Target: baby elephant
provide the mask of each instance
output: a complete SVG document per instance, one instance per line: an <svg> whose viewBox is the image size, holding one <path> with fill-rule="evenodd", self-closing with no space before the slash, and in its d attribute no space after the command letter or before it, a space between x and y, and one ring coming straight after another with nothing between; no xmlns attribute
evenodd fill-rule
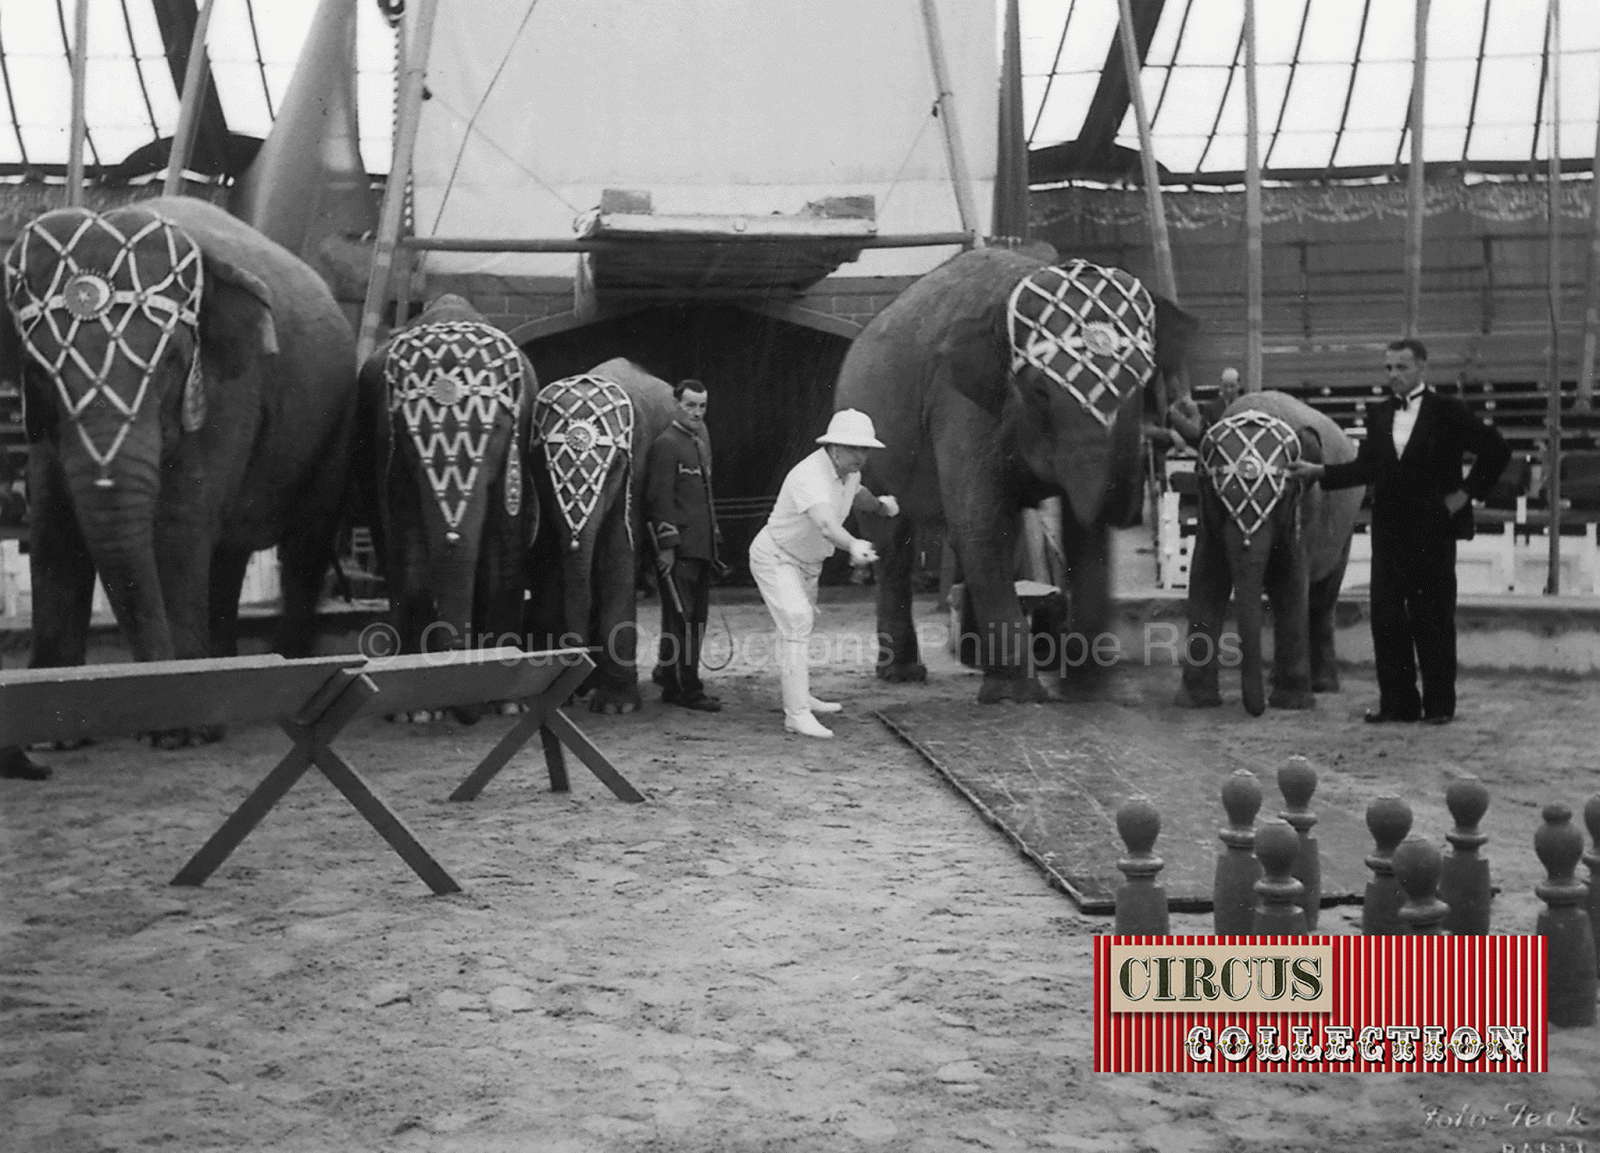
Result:
<svg viewBox="0 0 1600 1153"><path fill-rule="evenodd" d="M1297 459L1339 464L1354 458L1357 447L1331 419L1286 393L1266 391L1240 397L1205 434L1200 445L1198 532L1191 566L1188 602L1189 627L1181 687L1175 703L1188 707L1219 706L1218 664L1241 664L1243 705L1252 716L1265 710L1261 642L1263 594L1271 600L1274 652L1271 703L1276 708L1311 708L1315 692L1339 689L1333 619L1361 498L1361 489L1329 492L1289 477L1288 468ZM1230 597L1236 592L1237 637L1221 632Z"/></svg>

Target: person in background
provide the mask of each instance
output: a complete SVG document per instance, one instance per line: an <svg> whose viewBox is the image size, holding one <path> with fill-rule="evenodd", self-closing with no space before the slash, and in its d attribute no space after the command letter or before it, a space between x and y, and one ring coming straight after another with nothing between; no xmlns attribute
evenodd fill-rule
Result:
<svg viewBox="0 0 1600 1153"><path fill-rule="evenodd" d="M1435 393L1423 382L1428 353L1421 341L1402 338L1387 345L1385 368L1391 401L1369 408L1366 434L1353 461L1332 466L1299 461L1291 469L1297 478L1319 478L1326 489L1372 484L1371 627L1380 697L1377 710L1366 713L1367 723L1423 721L1442 725L1452 720L1456 710L1456 541L1474 535L1472 500L1485 500L1511 458L1509 448L1498 430L1476 418L1461 401ZM1465 455L1476 458L1469 474L1461 479ZM1419 670L1423 692L1416 689Z"/></svg>
<svg viewBox="0 0 1600 1153"><path fill-rule="evenodd" d="M719 564L717 551L721 541L712 499L710 446L704 430L709 391L700 380L686 379L673 388L678 410L673 422L653 443L647 456L646 520L654 543L661 588L661 641L653 680L663 688L662 701L698 711L720 712L720 699L706 692L699 674L701 644L707 622L712 575Z"/></svg>
<svg viewBox="0 0 1600 1153"><path fill-rule="evenodd" d="M819 575L824 561L838 548L848 551L853 565L866 565L879 559L871 542L851 536L842 523L853 509L897 517L900 508L894 496L876 497L861 486L860 473L870 449L883 448L868 414L850 408L834 413L827 431L816 442L823 446L797 464L786 476L768 520L752 542L749 553L751 571L774 623L785 731L817 738L830 738L833 733L816 719L815 713L837 713L843 706L811 696L809 678L809 643L814 621Z"/></svg>

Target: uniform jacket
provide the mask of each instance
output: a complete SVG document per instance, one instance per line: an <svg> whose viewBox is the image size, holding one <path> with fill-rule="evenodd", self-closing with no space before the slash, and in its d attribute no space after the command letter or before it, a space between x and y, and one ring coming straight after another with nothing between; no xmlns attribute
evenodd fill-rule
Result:
<svg viewBox="0 0 1600 1153"><path fill-rule="evenodd" d="M1328 489L1373 484L1372 523L1374 536L1400 539L1407 535L1471 539L1475 527L1470 500L1452 519L1443 503L1445 496L1463 488L1472 499L1485 500L1511 458L1509 448L1498 430L1476 418L1461 401L1429 391L1424 391L1417 420L1402 456L1396 456L1393 439L1394 404L1389 402L1368 410L1367 433L1353 462L1327 466L1322 485ZM1462 467L1466 453L1476 457L1470 472L1463 480Z"/></svg>
<svg viewBox="0 0 1600 1153"><path fill-rule="evenodd" d="M649 452L646 494L646 518L654 530L658 549L676 549L681 558L715 561L720 537L712 502L710 445L674 422L655 440Z"/></svg>

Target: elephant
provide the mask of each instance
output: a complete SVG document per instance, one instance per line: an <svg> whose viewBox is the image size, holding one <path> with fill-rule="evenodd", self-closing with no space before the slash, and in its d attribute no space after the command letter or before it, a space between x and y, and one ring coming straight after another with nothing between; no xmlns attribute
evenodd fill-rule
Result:
<svg viewBox="0 0 1600 1153"><path fill-rule="evenodd" d="M844 358L835 393L835 408L865 410L887 447L870 455L863 479L872 492L896 495L903 514L870 530L880 551L878 586L879 676L892 681L925 680L911 613L912 544L918 527L945 526L967 589L970 629L963 629L962 659L984 670L978 701L1038 701L1055 695L1041 680L1013 580L1020 510L1061 495L1061 534L1070 600L1070 627L1087 642L1107 629L1111 610L1109 529L1135 524L1143 506L1142 426L1148 381L1155 372L1176 378L1197 322L1125 272L1074 260L1057 266L1029 253L990 247L961 253L913 283L865 326ZM1055 653L1056 666L1081 691L1094 691L1100 665L1068 655L1066 637Z"/></svg>
<svg viewBox="0 0 1600 1153"><path fill-rule="evenodd" d="M5 257L6 314L0 321L0 375L20 381L29 454L30 554L33 589L33 668L83 664L97 573L135 659L146 661L235 654L238 600L247 563L255 550L278 546L284 610L274 647L288 656L308 655L314 647L316 607L331 563L346 487L356 402L355 348L350 325L321 278L299 258L218 207L196 199L163 197L97 214L78 206L49 211L26 225Z"/></svg>
<svg viewBox="0 0 1600 1153"><path fill-rule="evenodd" d="M537 497L540 522L531 552L528 633L536 647L584 645L597 649L596 669L587 686L591 711L626 714L641 708L637 678L636 579L642 538L646 455L654 441L671 423L678 409L669 385L621 357L606 361L589 372L546 385L537 395L527 462Z"/></svg>
<svg viewBox="0 0 1600 1153"><path fill-rule="evenodd" d="M536 509L523 464L537 379L531 363L514 342L459 295L443 295L375 351L361 368L360 467L375 484L376 542L385 564L397 651L406 654L521 643L528 553ZM460 720L474 720L475 712L457 711Z"/></svg>
<svg viewBox="0 0 1600 1153"><path fill-rule="evenodd" d="M1283 468L1296 457L1320 463L1343 463L1356 457L1356 445L1330 418L1288 394L1269 390L1240 396L1202 436L1198 474L1199 512L1188 594L1189 631L1177 704L1186 707L1220 706L1218 667L1228 653L1220 631L1231 594L1235 594L1243 702L1248 713L1258 717L1266 707L1301 709L1314 707L1316 692L1338 691L1339 677L1334 641L1334 613L1350 551L1350 543L1363 495L1360 489L1329 491L1285 476ZM1273 683L1270 701L1264 698L1261 647L1262 593L1270 597L1273 623Z"/></svg>

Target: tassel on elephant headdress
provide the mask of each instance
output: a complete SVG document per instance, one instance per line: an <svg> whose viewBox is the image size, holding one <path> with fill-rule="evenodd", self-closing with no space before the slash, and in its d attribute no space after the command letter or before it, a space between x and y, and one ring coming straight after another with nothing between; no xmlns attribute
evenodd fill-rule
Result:
<svg viewBox="0 0 1600 1153"><path fill-rule="evenodd" d="M1106 429L1114 423L1124 399L1147 382L1155 369L1155 304L1140 280L1122 270L1076 260L1061 266L1044 266L1020 280L1007 302L1007 324L1014 372L1029 364L1069 392Z"/></svg>
<svg viewBox="0 0 1600 1153"><path fill-rule="evenodd" d="M1199 447L1201 465L1227 511L1240 528L1246 549L1288 487L1289 466L1301 459L1301 443L1295 430L1287 422L1262 411L1247 410L1220 419L1207 430Z"/></svg>
<svg viewBox="0 0 1600 1153"><path fill-rule="evenodd" d="M571 550L580 548L580 534L599 503L608 474L620 453L626 473L631 475L634 407L626 391L617 383L596 375L585 374L560 380L544 387L536 397L534 411L535 434L543 444L556 502L568 529ZM630 546L632 539L631 483L624 477L624 492L628 494L626 516Z"/></svg>
<svg viewBox="0 0 1600 1153"><path fill-rule="evenodd" d="M128 235L107 218L79 209L79 223L64 240L36 219L26 226L5 257L5 288L24 346L53 382L87 452L99 467L98 486L110 487L109 468L135 419L174 334L180 327L189 334L192 352L180 408L184 430L197 431L205 422L205 392L201 376L199 310L205 280L201 249L179 227L157 215ZM102 452L78 418L96 402L112 407L123 417L117 435ZM108 381L119 358L139 369L139 383L133 397L123 397ZM113 258L91 265L83 256L95 234L107 234L116 246ZM155 328L154 342L142 353L129 338L129 328L140 318ZM89 386L74 398L63 374L69 361ZM167 258L153 268L146 241L155 235ZM41 292L31 283L29 273L37 265L50 270ZM83 339L97 327L104 340ZM98 364L85 351L98 352Z"/></svg>
<svg viewBox="0 0 1600 1153"><path fill-rule="evenodd" d="M390 414L399 413L413 442L452 540L469 506L495 425L497 405L508 411L513 422L513 442L507 460L503 499L507 515L518 517L522 502L521 447L517 440L517 414L523 410L525 382L520 350L506 334L486 323L474 321L437 321L408 328L393 337L384 365Z"/></svg>

